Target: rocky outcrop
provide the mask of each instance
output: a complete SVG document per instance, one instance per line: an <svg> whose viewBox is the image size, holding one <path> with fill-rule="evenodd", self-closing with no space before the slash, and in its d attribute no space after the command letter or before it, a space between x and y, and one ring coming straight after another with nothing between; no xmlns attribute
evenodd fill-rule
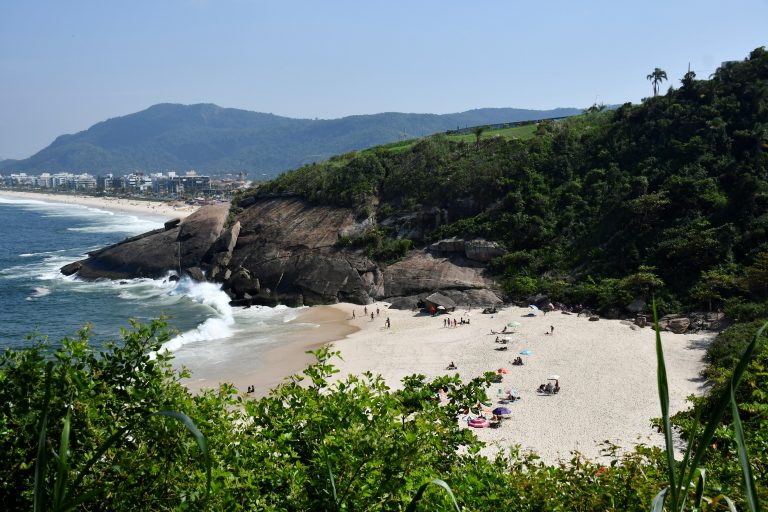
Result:
<svg viewBox="0 0 768 512"><path fill-rule="evenodd" d="M161 277L171 271L181 274L184 269L199 266L204 256L223 229L229 207L228 202L200 209L179 223L167 229L163 228L130 238L112 246L89 253L88 258L62 268L62 272L66 274L77 272L78 276L85 279L97 279L102 278L117 279L138 278L142 277L151 278Z"/></svg>
<svg viewBox="0 0 768 512"><path fill-rule="evenodd" d="M354 239L375 223L374 219L356 217L353 209L312 205L301 199L288 197L272 197L254 199L229 228L224 227L228 212L228 204L205 207L178 223L170 222L163 228L92 253L85 259L61 269L86 279L109 278L159 277L171 272L201 280L220 282L235 304L324 304L342 301L365 304L378 300L393 300L409 307L428 294L439 291L457 303L490 306L501 303L500 293L495 283L484 275L486 266L466 257L465 242L459 241L463 252L457 254L437 255L427 251L413 251L403 260L385 267L369 259L363 248L336 243L346 237ZM490 243L472 244L471 254L483 261L494 251ZM439 221L438 212L426 212L417 224L433 226Z"/></svg>
<svg viewBox="0 0 768 512"><path fill-rule="evenodd" d="M470 261L458 258L436 257L429 251L414 251L408 257L386 268L384 272L384 283L383 298L398 297L416 297L426 291L434 291L439 290L459 305L482 305L489 306L501 303L500 293L495 283L484 276L485 267Z"/></svg>
<svg viewBox="0 0 768 512"><path fill-rule="evenodd" d="M434 253L439 255L454 254L459 254L470 260L486 263L493 259L506 253L506 250L496 242L489 241L482 239L465 240L454 237L441 240L430 245L429 250Z"/></svg>
<svg viewBox="0 0 768 512"><path fill-rule="evenodd" d="M447 223L448 219L447 212L443 209L434 207L423 209L417 212L388 217L382 220L381 225L393 229L396 234L396 238L402 239L405 238L416 241L423 241L427 235L435 231L442 225Z"/></svg>

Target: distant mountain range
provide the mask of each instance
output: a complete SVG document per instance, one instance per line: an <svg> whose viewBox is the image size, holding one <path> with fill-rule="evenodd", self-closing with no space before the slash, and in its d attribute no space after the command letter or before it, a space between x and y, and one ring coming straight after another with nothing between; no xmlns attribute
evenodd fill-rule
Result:
<svg viewBox="0 0 768 512"><path fill-rule="evenodd" d="M86 172L175 171L196 170L214 175L245 170L251 179L266 178L307 163L324 160L334 155L371 146L463 127L569 116L581 113L579 108L562 108L547 110L532 110L508 108L489 108L444 115L395 113L352 116L329 120L296 119L206 104L187 105L173 104L158 104L140 112L103 121L82 132L60 136L50 145L27 159L0 161L0 170L29 172L56 171Z"/></svg>

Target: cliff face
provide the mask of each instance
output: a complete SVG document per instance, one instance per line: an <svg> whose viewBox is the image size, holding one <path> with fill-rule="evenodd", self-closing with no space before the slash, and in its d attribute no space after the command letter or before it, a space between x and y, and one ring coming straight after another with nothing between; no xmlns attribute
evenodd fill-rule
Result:
<svg viewBox="0 0 768 512"><path fill-rule="evenodd" d="M484 276L484 265L466 258L464 254L435 251L413 251L405 259L386 267L369 259L363 250L338 247L335 243L343 236L357 237L372 223L371 219L356 219L352 209L311 205L300 198L260 198L241 213L231 227L224 229L229 204L205 207L177 224L169 222L166 227L91 253L87 259L63 267L62 272L68 275L75 273L84 279L149 277L156 278L171 272L222 283L223 288L238 305L286 303L290 305L335 303L341 301L365 304L377 300L389 300L403 307L412 307L419 298L439 290L461 304L491 305L501 301L495 283Z"/></svg>

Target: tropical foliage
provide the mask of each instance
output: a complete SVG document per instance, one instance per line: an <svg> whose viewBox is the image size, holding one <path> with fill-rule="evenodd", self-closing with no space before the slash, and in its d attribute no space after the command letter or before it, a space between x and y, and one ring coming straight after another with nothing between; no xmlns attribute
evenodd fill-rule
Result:
<svg viewBox="0 0 768 512"><path fill-rule="evenodd" d="M461 510L492 507L514 510L647 510L656 495L667 486L669 466L663 450L641 446L620 456L613 445L603 447L608 462L585 461L576 451L569 460L550 466L515 447L490 459L480 454L482 444L456 420L465 407L485 400L492 373L462 384L455 375L429 380L418 374L404 379L400 390L392 390L378 377L367 373L336 382L332 351L326 348L316 351L317 362L258 400L245 398L228 385L193 397L178 380L185 375L172 370L169 356L157 350L169 335L161 321L124 332L123 339L98 355L90 348L87 328L52 353L44 342L22 351L6 351L0 362L0 497L6 510L28 510L39 500L54 504L63 490L79 510L454 510L454 497ZM758 499L766 501L766 397L764 387L766 348L756 344L757 353L736 392ZM706 496L712 496L708 510L723 510L712 503L725 503L723 493L740 507L747 502L733 436L725 426L714 430L716 449L707 451L697 467L707 471ZM205 440L205 451L180 421L182 412L192 420ZM724 339L722 345L735 365L742 345ZM712 366L726 382L734 365ZM438 485L423 485L440 479L453 493ZM151 416L155 410L178 411ZM697 501L692 487L689 505ZM678 474L686 468L677 462ZM130 425L129 435L119 435Z"/></svg>
<svg viewBox="0 0 768 512"><path fill-rule="evenodd" d="M354 207L363 214L374 213L377 220L430 208L442 209L448 221L425 240L413 240L417 247L443 237L481 237L501 242L509 252L491 265L514 298L534 288L551 293L555 299L589 304L606 310L655 293L662 312L686 307L717 309L730 305L762 303L768 294L768 51L759 47L745 61L725 64L708 80L697 80L688 72L677 88L637 105L626 104L614 110L590 109L581 116L537 125L535 135L529 139L485 136L469 143L434 135L407 146L393 145L347 154L284 174L247 194L297 194L314 202ZM652 273L653 286L614 286L631 275Z"/></svg>

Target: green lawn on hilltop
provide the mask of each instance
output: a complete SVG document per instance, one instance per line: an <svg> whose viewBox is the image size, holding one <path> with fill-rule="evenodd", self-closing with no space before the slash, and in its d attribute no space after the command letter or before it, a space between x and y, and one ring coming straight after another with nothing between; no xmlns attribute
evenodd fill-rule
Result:
<svg viewBox="0 0 768 512"><path fill-rule="evenodd" d="M515 126L496 129L487 129L481 134L481 139L493 137L501 137L505 139L516 139L527 140L534 137L537 127L537 123L533 122L522 126ZM423 138L417 139L410 139L373 147L361 151L361 153L371 153L377 151L384 151L393 154L401 153L412 149L418 141L422 140ZM477 140L475 135L471 131L466 133L453 133L444 135L446 139L455 142L460 142L473 143Z"/></svg>
<svg viewBox="0 0 768 512"><path fill-rule="evenodd" d="M533 137L537 127L537 123L525 124L527 125L508 127L497 129L489 129L482 132L480 139L491 137L502 137L508 139L516 138L526 140ZM476 136L470 131L469 133L451 134L447 135L448 140L457 142L461 141L468 142L476 142Z"/></svg>

